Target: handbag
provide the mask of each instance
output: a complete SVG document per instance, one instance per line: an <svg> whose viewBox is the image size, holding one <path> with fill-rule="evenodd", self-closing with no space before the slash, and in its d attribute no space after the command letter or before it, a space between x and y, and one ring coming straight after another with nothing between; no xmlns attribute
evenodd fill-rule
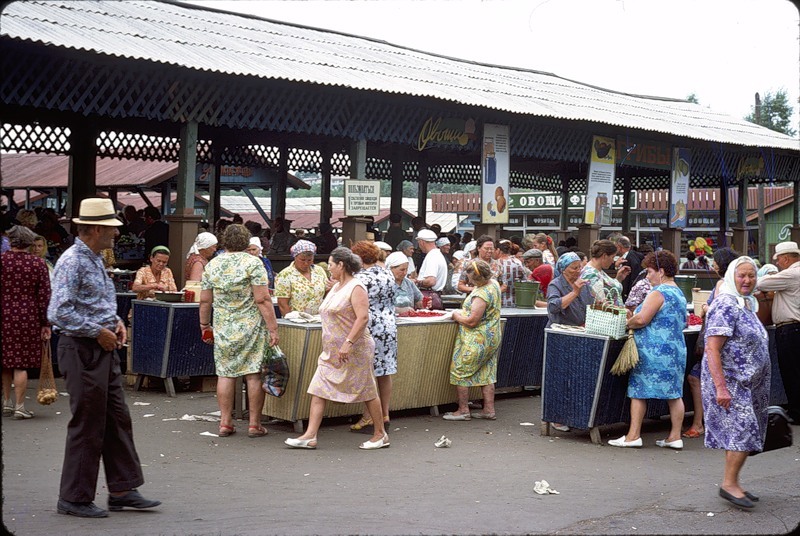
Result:
<svg viewBox="0 0 800 536"><path fill-rule="evenodd" d="M617 306L608 301L606 302L596 302L590 305L587 305L585 326L587 334L601 335L616 339L626 338L627 309L623 306Z"/></svg>
<svg viewBox="0 0 800 536"><path fill-rule="evenodd" d="M760 453L792 446L793 442L793 437L791 428L789 425L789 418L784 409L779 406L770 406L767 408L768 414L766 436L762 450L750 452L750 457Z"/></svg>
<svg viewBox="0 0 800 536"><path fill-rule="evenodd" d="M277 345L268 348L262 361L261 368L262 389L268 394L275 397L281 397L285 392L290 375L288 363L285 355Z"/></svg>
<svg viewBox="0 0 800 536"><path fill-rule="evenodd" d="M44 340L42 346L42 353L41 366L37 389L37 402L42 405L49 405L53 403L57 400L58 396L52 365L50 341Z"/></svg>
<svg viewBox="0 0 800 536"><path fill-rule="evenodd" d="M623 375L636 367L639 361L638 347L636 345L633 333L633 330L628 330L627 340L623 346L614 364L610 370L610 373L614 375Z"/></svg>

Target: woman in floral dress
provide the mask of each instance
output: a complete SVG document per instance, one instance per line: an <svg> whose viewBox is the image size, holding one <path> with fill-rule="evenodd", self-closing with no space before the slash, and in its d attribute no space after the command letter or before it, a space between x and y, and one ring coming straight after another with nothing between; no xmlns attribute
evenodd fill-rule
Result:
<svg viewBox="0 0 800 536"><path fill-rule="evenodd" d="M758 497L743 488L739 481L739 474L750 452L757 452L763 449L767 426L771 368L767 333L757 316L758 302L752 294L756 286L756 266L751 258L742 256L732 261L726 271L724 281L708 311L706 321L705 354L702 362L701 391L705 416L705 447L725 450L725 466L723 480L719 488L719 496L741 508L753 508Z"/></svg>
<svg viewBox="0 0 800 536"><path fill-rule="evenodd" d="M672 428L666 439L656 441L656 446L682 450L681 428L685 412L682 396L686 359L686 347L683 332L687 322L686 299L673 280L678 270L678 259L666 249L646 255L641 265L646 268L648 280L653 287L643 302L637 306L632 317L628 319L628 328L634 330L634 336L640 359L629 375L627 395L630 399L630 426L626 435L609 441L610 445L620 447L642 447L641 428L647 407L647 399L667 400Z"/></svg>
<svg viewBox="0 0 800 536"><path fill-rule="evenodd" d="M221 414L219 436L225 437L235 433L232 417L236 378L244 376L247 388L250 411L248 437L260 437L267 434L260 421L265 394L261 387L261 363L270 346L278 344L277 322L268 288L267 274L262 262L245 251L249 243L250 233L243 225L231 224L226 229L222 240L227 254L218 256L209 261L202 275L200 308L199 313L201 331L213 330L214 354L217 377L217 396ZM213 329L210 324L213 303Z"/></svg>
<svg viewBox="0 0 800 536"><path fill-rule="evenodd" d="M369 300L370 316L368 330L375 342L374 369L381 402L384 423L389 423L389 410L392 388L392 376L397 373L397 328L394 302L396 285L391 271L377 264L381 251L375 244L367 241L358 241L352 247L352 252L361 258L363 268L355 276L366 288ZM372 425L372 420L365 408L365 412L357 423L351 426L351 430L358 431Z"/></svg>
<svg viewBox="0 0 800 536"><path fill-rule="evenodd" d="M490 265L483 260L468 260L464 269L474 289L464 301L463 310L453 312L453 319L459 326L450 369L450 383L456 386L459 409L455 412L448 412L442 417L446 420L465 421L474 418L495 420L494 385L496 379L497 364L501 340L500 321L501 298L499 284L492 277ZM482 387L483 411L470 413L468 403L468 394L470 386L478 386Z"/></svg>
<svg viewBox="0 0 800 536"><path fill-rule="evenodd" d="M327 275L322 268L314 264L314 255L316 251L316 244L307 240L298 240L290 249L294 260L290 265L277 274L275 281L275 294L280 312L284 316L293 311L297 311L317 315L328 287L327 282Z"/></svg>
<svg viewBox="0 0 800 536"><path fill-rule="evenodd" d="M370 440L361 444L359 448L367 450L378 449L389 446L389 438L385 431L373 368L375 344L366 328L369 321L369 301L365 286L354 276L361 268L361 260L347 248L339 247L332 252L328 262L332 278L336 281L320 307L322 322L322 352L319 357L317 368L308 388L308 393L312 395L308 425L305 433L296 438L288 438L284 441L289 447L301 449L316 449L317 437L327 400L345 403L364 402L374 423L374 432Z"/></svg>
<svg viewBox="0 0 800 536"><path fill-rule="evenodd" d="M617 250L615 244L608 240L597 240L592 246L590 252L591 259L582 270L580 278L587 281L591 294L595 301L610 302L619 307L625 306L622 299L622 281L630 272L630 266L622 266L617 270L616 279L611 278L605 272L613 263Z"/></svg>

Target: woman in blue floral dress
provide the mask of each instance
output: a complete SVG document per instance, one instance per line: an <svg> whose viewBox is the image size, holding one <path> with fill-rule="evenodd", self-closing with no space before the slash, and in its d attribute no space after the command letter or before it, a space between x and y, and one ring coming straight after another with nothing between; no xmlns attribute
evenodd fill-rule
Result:
<svg viewBox="0 0 800 536"><path fill-rule="evenodd" d="M725 275L725 279L707 313L705 347L701 376L701 389L705 419L705 447L726 450L724 477L718 492L721 497L739 507L752 508L757 496L741 488L739 474L750 452L762 451L766 432L771 373L767 332L757 317L758 301L752 296L757 280L755 263L748 257L739 257L730 264Z"/></svg>
<svg viewBox="0 0 800 536"><path fill-rule="evenodd" d="M682 291L674 284L674 277L678 270L678 261L670 251L662 250L647 255L641 264L647 270L647 278L653 288L628 321L628 327L634 330L634 337L639 354L640 361L630 374L627 394L631 401L630 407L631 421L627 435L608 441L612 446L625 447L642 447L641 426L647 409L647 399L667 399L672 429L666 439L656 441L656 446L682 450L681 428L685 411L682 397L686 358L686 348L683 331L687 323L686 301Z"/></svg>

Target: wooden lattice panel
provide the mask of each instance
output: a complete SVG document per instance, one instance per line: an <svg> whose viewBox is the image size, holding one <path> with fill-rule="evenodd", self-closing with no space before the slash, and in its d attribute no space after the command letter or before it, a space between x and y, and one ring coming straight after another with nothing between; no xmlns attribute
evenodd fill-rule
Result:
<svg viewBox="0 0 800 536"><path fill-rule="evenodd" d="M63 154L68 154L70 147L69 139L70 132L69 128L34 125L3 124L0 130L1 149L5 151L32 152Z"/></svg>

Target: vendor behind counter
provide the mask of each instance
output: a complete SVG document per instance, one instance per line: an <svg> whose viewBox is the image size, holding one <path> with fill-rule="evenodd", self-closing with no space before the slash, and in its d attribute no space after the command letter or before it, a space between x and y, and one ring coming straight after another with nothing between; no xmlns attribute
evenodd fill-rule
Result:
<svg viewBox="0 0 800 536"><path fill-rule="evenodd" d="M318 314L320 306L326 293L330 286L326 272L323 268L314 264L315 244L306 240L300 240L291 247L293 262L276 276L275 283L275 294L282 317L293 311L304 312L310 314Z"/></svg>
<svg viewBox="0 0 800 536"><path fill-rule="evenodd" d="M217 249L218 241L214 234L207 232L201 232L196 238L187 255L184 272L186 277L186 281L201 281L204 269L208 262L214 255Z"/></svg>

